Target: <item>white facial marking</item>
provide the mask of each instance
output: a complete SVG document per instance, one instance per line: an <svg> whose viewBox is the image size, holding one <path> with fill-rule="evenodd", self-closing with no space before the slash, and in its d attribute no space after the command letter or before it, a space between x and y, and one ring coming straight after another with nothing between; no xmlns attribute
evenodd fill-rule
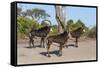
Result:
<svg viewBox="0 0 100 68"><path fill-rule="evenodd" d="M85 32L85 29L82 31Z"/></svg>
<svg viewBox="0 0 100 68"><path fill-rule="evenodd" d="M52 32L53 31L51 27L50 31Z"/></svg>

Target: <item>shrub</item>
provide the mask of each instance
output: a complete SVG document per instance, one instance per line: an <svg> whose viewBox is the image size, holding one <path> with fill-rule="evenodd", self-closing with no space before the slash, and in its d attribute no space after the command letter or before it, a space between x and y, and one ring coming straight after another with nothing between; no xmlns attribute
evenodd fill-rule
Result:
<svg viewBox="0 0 100 68"><path fill-rule="evenodd" d="M96 26L92 27L87 33L87 37L94 38L96 38Z"/></svg>
<svg viewBox="0 0 100 68"><path fill-rule="evenodd" d="M37 21L30 19L29 18L20 16L19 18L18 16L17 23L17 30L18 38L25 38L27 36L31 29L38 29L40 26L38 22L37 24Z"/></svg>

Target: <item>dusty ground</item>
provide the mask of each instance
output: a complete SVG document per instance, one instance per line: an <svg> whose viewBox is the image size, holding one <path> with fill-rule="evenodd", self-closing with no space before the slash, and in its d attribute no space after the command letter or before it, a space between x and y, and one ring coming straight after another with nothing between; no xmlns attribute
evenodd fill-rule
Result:
<svg viewBox="0 0 100 68"><path fill-rule="evenodd" d="M56 44L52 44L50 51L51 52L51 56L49 59L47 56L47 49L45 48L41 48L39 44L40 40L38 38L37 40L36 38L35 43L36 48L29 48L28 40L20 41L18 42L17 51L18 51L17 54L18 64L31 64L42 63L46 63L59 62L63 62L78 61L91 60L95 60L96 58L96 40L94 39L95 40L91 39L87 39L79 41L79 46L80 47L76 48L73 46L68 46L68 48L64 47L66 48L63 48L63 52L61 57L58 57L58 51L59 47L58 49L58 44L54 45ZM67 44L67 45L74 44L73 40L69 40Z"/></svg>

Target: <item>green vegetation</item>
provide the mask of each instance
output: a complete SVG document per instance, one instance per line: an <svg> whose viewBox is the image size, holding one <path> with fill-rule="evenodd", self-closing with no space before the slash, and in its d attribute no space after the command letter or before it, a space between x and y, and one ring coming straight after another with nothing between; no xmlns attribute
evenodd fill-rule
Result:
<svg viewBox="0 0 100 68"><path fill-rule="evenodd" d="M32 10L28 9L28 10L23 12L21 8L16 8L18 9L17 12L17 31L18 39L25 39L28 35L28 33L32 30L38 29L47 25L50 25L51 27L51 24L49 24L43 21L47 20L49 22L51 21L46 19L48 18L46 17L50 17L50 15L46 13L46 11L42 9L34 8L36 9L30 9ZM92 38L95 38L96 36L96 26L93 26L90 30L89 27L88 27L84 24L85 23L80 20L78 20L75 22L71 19L67 21L68 22L64 24L68 24L64 26L66 26L66 30L69 31L71 31L77 29L78 27L82 27L87 31L82 35L84 36ZM53 31L48 34L52 35L59 33L58 32L58 25L52 25L52 30Z"/></svg>
<svg viewBox="0 0 100 68"><path fill-rule="evenodd" d="M44 21L42 20L46 20L47 17L49 17L51 16L47 14L44 10L36 8L34 9L29 10L29 9L26 11L22 11L22 9L21 8L17 8L17 28L18 40L19 38L24 39L26 36L27 38L28 33L32 30L38 29L44 26L49 25L47 23L43 22L40 24L40 20Z"/></svg>
<svg viewBox="0 0 100 68"><path fill-rule="evenodd" d="M58 33L58 29L57 25L52 25L52 32L50 32L50 35L54 35Z"/></svg>
<svg viewBox="0 0 100 68"><path fill-rule="evenodd" d="M87 37L94 38L96 38L96 26L93 26L92 28L87 31Z"/></svg>
<svg viewBox="0 0 100 68"><path fill-rule="evenodd" d="M96 26L94 25L90 30L89 27L88 27L80 20L78 20L78 21L74 23L75 22L71 19L67 21L66 30L69 31L69 32L74 30L80 27L82 27L86 30L85 31L83 35L84 36L91 38L96 38Z"/></svg>
<svg viewBox="0 0 100 68"><path fill-rule="evenodd" d="M18 17L17 22L17 28L18 36L20 36L20 38L25 38L26 35L27 37L27 35L31 29L37 29L41 27L42 26L38 24L40 23L36 23L38 22L31 19L24 17L20 16L22 17Z"/></svg>
<svg viewBox="0 0 100 68"><path fill-rule="evenodd" d="M80 20L78 20L78 21L74 23L75 22L71 19L69 20L68 21L66 27L67 31L72 31L80 27L82 27L86 29L87 28L84 23Z"/></svg>

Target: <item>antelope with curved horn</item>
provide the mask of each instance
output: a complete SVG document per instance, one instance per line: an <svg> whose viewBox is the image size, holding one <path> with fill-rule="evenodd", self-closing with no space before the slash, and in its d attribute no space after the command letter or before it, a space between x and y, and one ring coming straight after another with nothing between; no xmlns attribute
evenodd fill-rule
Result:
<svg viewBox="0 0 100 68"><path fill-rule="evenodd" d="M59 49L59 56L62 56L62 49L64 45L67 41L69 37L68 34L69 33L65 31L62 33L57 35L51 36L50 35L47 39L48 43L47 41L47 49L48 57L50 57L50 52L49 54L50 47L53 42L56 43L60 44Z"/></svg>
<svg viewBox="0 0 100 68"><path fill-rule="evenodd" d="M43 47L46 47L44 45L44 41L51 29L51 27L52 26L47 26L43 27L37 30L31 30L29 34L29 42L30 48L32 43L33 47L34 47L34 40L35 36L40 37L41 38L41 42L40 43L41 47L45 48ZM51 22L47 20L45 20L41 22L43 22L48 21L50 24L51 25ZM42 44L43 42L43 46Z"/></svg>

